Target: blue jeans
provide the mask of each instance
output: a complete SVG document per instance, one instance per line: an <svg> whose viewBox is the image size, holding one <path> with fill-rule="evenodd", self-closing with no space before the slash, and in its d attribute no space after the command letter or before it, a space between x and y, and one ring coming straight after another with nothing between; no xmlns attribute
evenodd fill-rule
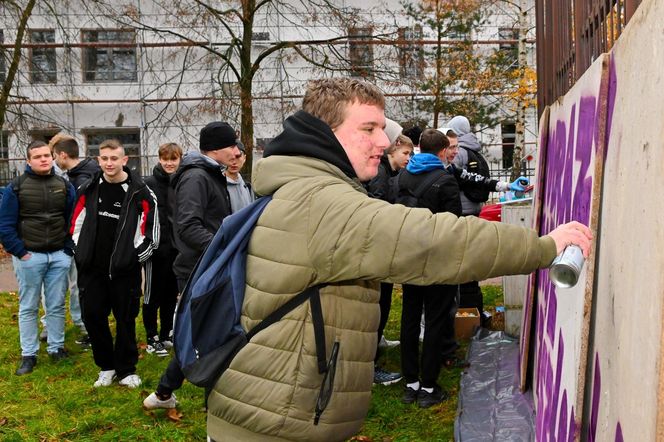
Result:
<svg viewBox="0 0 664 442"><path fill-rule="evenodd" d="M13 263L19 285L19 311L18 316L20 340L22 352L22 356L37 356L39 349L38 314L40 299L43 287L46 311L45 320L48 333L47 352L53 353L64 347L65 301L65 296L68 280L68 274L71 264L71 257L60 250L47 253L37 252L29 252L32 256L25 261L13 256Z"/></svg>

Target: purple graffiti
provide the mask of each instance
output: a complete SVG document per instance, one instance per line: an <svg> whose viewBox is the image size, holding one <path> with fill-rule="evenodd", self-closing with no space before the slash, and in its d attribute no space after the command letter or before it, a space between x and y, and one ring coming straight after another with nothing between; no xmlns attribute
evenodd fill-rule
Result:
<svg viewBox="0 0 664 442"><path fill-rule="evenodd" d="M618 422L616 426L615 442L624 442L624 440L623 436L620 422Z"/></svg>

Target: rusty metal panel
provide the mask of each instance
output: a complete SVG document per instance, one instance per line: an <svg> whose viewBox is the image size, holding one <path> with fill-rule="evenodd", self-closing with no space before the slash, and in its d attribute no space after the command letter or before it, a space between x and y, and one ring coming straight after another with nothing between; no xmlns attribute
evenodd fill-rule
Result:
<svg viewBox="0 0 664 442"><path fill-rule="evenodd" d="M609 51L640 4L641 0L572 0L568 1L550 0L536 0L538 95L538 111L540 115L546 105L550 105L559 97L566 93L601 54Z"/></svg>

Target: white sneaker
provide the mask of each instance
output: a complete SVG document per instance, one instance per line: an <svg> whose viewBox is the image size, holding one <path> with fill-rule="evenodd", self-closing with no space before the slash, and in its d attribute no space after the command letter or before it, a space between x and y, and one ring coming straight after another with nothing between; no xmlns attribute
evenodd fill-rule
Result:
<svg viewBox="0 0 664 442"><path fill-rule="evenodd" d="M104 371L100 371L98 377L97 381L95 381L94 386L95 388L102 387L106 387L112 384L116 377L115 370L108 370Z"/></svg>
<svg viewBox="0 0 664 442"><path fill-rule="evenodd" d="M400 345L400 341L398 340L388 340L383 336L382 336L378 344L379 348L391 348Z"/></svg>
<svg viewBox="0 0 664 442"><path fill-rule="evenodd" d="M173 342L170 340L163 340L165 341L161 341L161 343L166 350L173 348Z"/></svg>
<svg viewBox="0 0 664 442"><path fill-rule="evenodd" d="M158 408L169 409L175 408L179 404L174 393L172 393L170 398L165 400L160 400L154 391L143 401L143 408L147 410L158 409Z"/></svg>
<svg viewBox="0 0 664 442"><path fill-rule="evenodd" d="M140 386L142 382L140 377L135 374L131 374L126 376L119 381L119 385L125 386L129 388L136 388Z"/></svg>

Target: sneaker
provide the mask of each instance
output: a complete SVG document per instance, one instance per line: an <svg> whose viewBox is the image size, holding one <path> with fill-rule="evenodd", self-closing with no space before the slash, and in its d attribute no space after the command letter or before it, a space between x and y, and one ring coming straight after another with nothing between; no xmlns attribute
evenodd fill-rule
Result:
<svg viewBox="0 0 664 442"><path fill-rule="evenodd" d="M159 399L159 398L155 392L152 392L143 402L143 408L147 410L160 409L158 408L169 409L176 408L178 402L174 393L171 393L170 398L163 400Z"/></svg>
<svg viewBox="0 0 664 442"><path fill-rule="evenodd" d="M388 340L383 336L382 335L378 345L380 349L381 348L392 348L397 346L401 344L399 340Z"/></svg>
<svg viewBox="0 0 664 442"><path fill-rule="evenodd" d="M88 334L84 333L79 336L80 337L75 340L75 343L79 345L83 350L86 350L91 347L91 340Z"/></svg>
<svg viewBox="0 0 664 442"><path fill-rule="evenodd" d="M402 403L406 404L410 404L414 403L417 399L418 398L419 390L416 390L407 386L404 386L404 391L402 397Z"/></svg>
<svg viewBox="0 0 664 442"><path fill-rule="evenodd" d="M37 356L23 356L19 368L15 371L15 375L20 376L27 374L32 372L34 368L37 363Z"/></svg>
<svg viewBox="0 0 664 442"><path fill-rule="evenodd" d="M374 380L373 382L376 386L377 384L384 385L390 385L400 381L402 378L401 374L393 372L389 372L382 369L378 367L375 367L374 372Z"/></svg>
<svg viewBox="0 0 664 442"><path fill-rule="evenodd" d="M47 341L48 337L47 329L44 327L41 332L39 336L40 341L45 342Z"/></svg>
<svg viewBox="0 0 664 442"><path fill-rule="evenodd" d="M161 343L166 350L173 348L173 342L169 339L164 339L166 340L161 340Z"/></svg>
<svg viewBox="0 0 664 442"><path fill-rule="evenodd" d="M136 388L140 386L142 382L140 377L135 374L131 374L126 376L119 381L119 385L125 386L129 388Z"/></svg>
<svg viewBox="0 0 664 442"><path fill-rule="evenodd" d="M100 371L97 381L95 381L94 386L95 388L102 387L106 387L112 384L116 377L115 370L107 370L105 371Z"/></svg>
<svg viewBox="0 0 664 442"><path fill-rule="evenodd" d="M168 356L168 350L164 346L159 340L158 335L153 338L147 338L147 344L146 351L151 354L155 354L156 356L163 357Z"/></svg>
<svg viewBox="0 0 664 442"><path fill-rule="evenodd" d="M440 404L440 403L448 398L447 393L442 390L438 385L433 388L433 392L430 393L425 390L421 388L417 396L417 403L420 408L428 408L434 405Z"/></svg>
<svg viewBox="0 0 664 442"><path fill-rule="evenodd" d="M63 348L59 348L56 352L52 352L48 354L50 358L53 362L58 362L69 357L69 355L67 351Z"/></svg>

